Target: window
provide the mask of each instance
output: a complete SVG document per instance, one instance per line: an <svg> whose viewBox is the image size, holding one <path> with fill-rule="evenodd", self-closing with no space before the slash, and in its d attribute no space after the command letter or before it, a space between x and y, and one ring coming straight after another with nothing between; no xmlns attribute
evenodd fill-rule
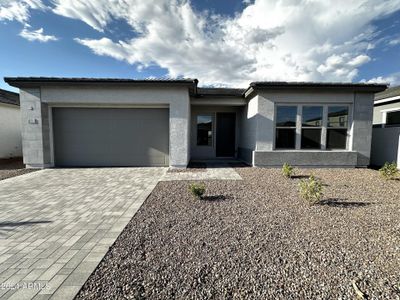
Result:
<svg viewBox="0 0 400 300"><path fill-rule="evenodd" d="M276 106L276 116L275 149L323 149L347 149L348 132L349 122L349 105L320 105L280 105ZM394 115L390 116L388 112L387 119L388 123L395 124L400 124L400 111L396 111Z"/></svg>
<svg viewBox="0 0 400 300"><path fill-rule="evenodd" d="M322 130L323 110L323 106L303 106L302 117L301 143L301 149L321 149L321 134Z"/></svg>
<svg viewBox="0 0 400 300"><path fill-rule="evenodd" d="M276 113L276 134L275 149L295 149L296 133L297 106L278 106Z"/></svg>
<svg viewBox="0 0 400 300"><path fill-rule="evenodd" d="M386 125L397 126L395 125L400 126L400 111L395 111L391 112L387 112L386 121Z"/></svg>
<svg viewBox="0 0 400 300"><path fill-rule="evenodd" d="M201 115L197 116L197 145L202 146L212 146L212 138L213 134L212 132L213 128L212 120L212 116L208 115Z"/></svg>
<svg viewBox="0 0 400 300"><path fill-rule="evenodd" d="M347 138L348 120L348 106L329 106L328 109L327 139L326 146L327 149L346 149Z"/></svg>

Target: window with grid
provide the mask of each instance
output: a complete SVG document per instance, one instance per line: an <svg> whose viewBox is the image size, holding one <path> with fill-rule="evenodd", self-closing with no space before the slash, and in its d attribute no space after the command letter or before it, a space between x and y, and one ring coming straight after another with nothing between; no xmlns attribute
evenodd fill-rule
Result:
<svg viewBox="0 0 400 300"><path fill-rule="evenodd" d="M303 106L302 110L301 137L301 149L321 149L321 137L323 122L323 106Z"/></svg>
<svg viewBox="0 0 400 300"><path fill-rule="evenodd" d="M296 143L296 128L297 110L297 106L278 106L276 112L276 123L275 146L276 149L295 149Z"/></svg>
<svg viewBox="0 0 400 300"><path fill-rule="evenodd" d="M327 149L346 149L347 142L348 122L348 106L329 106L328 109L327 135L326 146Z"/></svg>

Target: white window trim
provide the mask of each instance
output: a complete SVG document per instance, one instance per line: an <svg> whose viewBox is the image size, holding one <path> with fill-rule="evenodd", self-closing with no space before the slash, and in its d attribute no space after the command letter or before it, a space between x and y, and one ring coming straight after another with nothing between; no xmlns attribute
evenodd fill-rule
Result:
<svg viewBox="0 0 400 300"><path fill-rule="evenodd" d="M299 104L289 103L278 103L280 104L275 104L274 117L273 150L276 151L331 151L352 151L351 146L351 139L353 111L353 105L349 103L329 103L325 104L317 103L303 103ZM323 106L323 112L322 127L304 127L307 128L316 128L321 129L321 149L301 149L301 140L302 120L303 106ZM293 106L297 107L296 129L295 144L295 149L276 149L276 129L279 128L284 128L284 127L276 126L277 113L278 107L282 106ZM328 107L336 107L338 106L344 106L348 108L348 118L347 127L330 127L328 128L347 129L346 148L344 149L327 149L326 146L327 139L328 121ZM287 128L295 128L293 127L285 127Z"/></svg>
<svg viewBox="0 0 400 300"><path fill-rule="evenodd" d="M387 123L387 113L391 112L395 112L400 111L400 108L389 108L391 109L387 109L381 110L382 116L382 127L385 127Z"/></svg>

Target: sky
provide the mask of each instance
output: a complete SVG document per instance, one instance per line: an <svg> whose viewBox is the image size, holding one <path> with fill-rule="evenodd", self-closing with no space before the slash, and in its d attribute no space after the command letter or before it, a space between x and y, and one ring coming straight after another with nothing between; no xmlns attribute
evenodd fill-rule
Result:
<svg viewBox="0 0 400 300"><path fill-rule="evenodd" d="M233 87L246 87L251 81L318 81L341 82L385 82L395 85L400 84L400 0L190 0L12 0L0 0L0 88L13 89L1 80L5 76L46 76L132 78L198 78L200 86Z"/></svg>

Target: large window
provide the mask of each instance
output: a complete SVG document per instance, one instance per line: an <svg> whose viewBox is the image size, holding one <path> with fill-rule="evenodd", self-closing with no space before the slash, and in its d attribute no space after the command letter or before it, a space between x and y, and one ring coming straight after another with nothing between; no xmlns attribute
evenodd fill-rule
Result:
<svg viewBox="0 0 400 300"><path fill-rule="evenodd" d="M347 140L348 120L348 106L329 106L328 109L327 137L326 146L327 149L346 149Z"/></svg>
<svg viewBox="0 0 400 300"><path fill-rule="evenodd" d="M322 131L323 111L323 106L303 106L302 115L302 119L301 142L301 149L321 149L321 135Z"/></svg>
<svg viewBox="0 0 400 300"><path fill-rule="evenodd" d="M386 121L386 125L393 126L400 126L400 111L394 111L392 112L387 112Z"/></svg>
<svg viewBox="0 0 400 300"><path fill-rule="evenodd" d="M212 138L213 134L212 133L213 127L212 120L212 116L208 115L201 115L197 116L197 145L202 146L212 146Z"/></svg>
<svg viewBox="0 0 400 300"><path fill-rule="evenodd" d="M278 149L295 149L296 133L297 106L278 106L276 114L276 142L275 147Z"/></svg>
<svg viewBox="0 0 400 300"><path fill-rule="evenodd" d="M275 149L330 149L347 149L349 118L349 105L343 105L280 105L276 107L276 126ZM400 120L393 117L398 123Z"/></svg>

